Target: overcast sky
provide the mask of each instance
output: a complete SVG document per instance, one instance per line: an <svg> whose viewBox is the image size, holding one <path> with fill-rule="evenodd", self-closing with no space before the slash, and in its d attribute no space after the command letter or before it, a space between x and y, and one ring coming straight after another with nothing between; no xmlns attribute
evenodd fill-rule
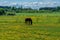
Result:
<svg viewBox="0 0 60 40"><path fill-rule="evenodd" d="M41 7L49 7L60 6L60 0L0 0L0 6L6 6L17 5L18 4L19 5L23 5L25 7L38 7L36 8Z"/></svg>

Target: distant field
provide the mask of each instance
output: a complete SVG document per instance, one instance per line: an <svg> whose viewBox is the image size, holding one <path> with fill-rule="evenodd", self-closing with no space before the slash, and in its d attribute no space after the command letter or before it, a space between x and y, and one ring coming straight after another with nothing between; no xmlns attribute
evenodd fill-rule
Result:
<svg viewBox="0 0 60 40"><path fill-rule="evenodd" d="M45 14L40 14L34 13L36 14L29 13L31 14L23 13L21 14L19 13L18 12L16 16L0 16L0 40L60 40L60 14L59 13L55 14L54 13L52 14L47 14L49 13ZM26 20L24 19L28 17L32 18L33 22L33 25L27 25L23 22Z"/></svg>

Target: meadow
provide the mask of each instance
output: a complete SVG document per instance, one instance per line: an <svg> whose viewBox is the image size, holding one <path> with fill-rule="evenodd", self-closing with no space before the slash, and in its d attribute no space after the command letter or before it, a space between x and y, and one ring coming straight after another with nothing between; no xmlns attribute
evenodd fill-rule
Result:
<svg viewBox="0 0 60 40"><path fill-rule="evenodd" d="M32 13L20 13L22 14L18 13L14 16L0 16L0 40L60 40L60 14L59 13L55 13L51 14L53 13L50 14L50 13L45 14L41 13L43 14L35 13L36 14ZM28 25L23 22L25 22L25 18L27 18L28 17L32 18L33 24L32 25Z"/></svg>

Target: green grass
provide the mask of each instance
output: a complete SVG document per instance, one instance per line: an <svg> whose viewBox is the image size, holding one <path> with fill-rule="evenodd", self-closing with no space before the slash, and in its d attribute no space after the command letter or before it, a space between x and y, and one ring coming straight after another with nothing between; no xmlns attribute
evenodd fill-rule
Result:
<svg viewBox="0 0 60 40"><path fill-rule="evenodd" d="M24 13L22 14L18 14L15 16L0 16L0 40L60 40L60 15L59 17L60 14L59 13L55 14L30 14L32 13L28 14ZM27 18L28 17L32 18L33 22L33 25L28 25L24 23L25 18Z"/></svg>

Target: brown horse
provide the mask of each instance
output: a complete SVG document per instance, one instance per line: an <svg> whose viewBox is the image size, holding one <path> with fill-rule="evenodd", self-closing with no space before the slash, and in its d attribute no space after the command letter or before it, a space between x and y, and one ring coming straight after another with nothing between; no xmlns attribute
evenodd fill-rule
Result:
<svg viewBox="0 0 60 40"><path fill-rule="evenodd" d="M32 25L32 19L30 18L26 18L25 21L26 24Z"/></svg>

